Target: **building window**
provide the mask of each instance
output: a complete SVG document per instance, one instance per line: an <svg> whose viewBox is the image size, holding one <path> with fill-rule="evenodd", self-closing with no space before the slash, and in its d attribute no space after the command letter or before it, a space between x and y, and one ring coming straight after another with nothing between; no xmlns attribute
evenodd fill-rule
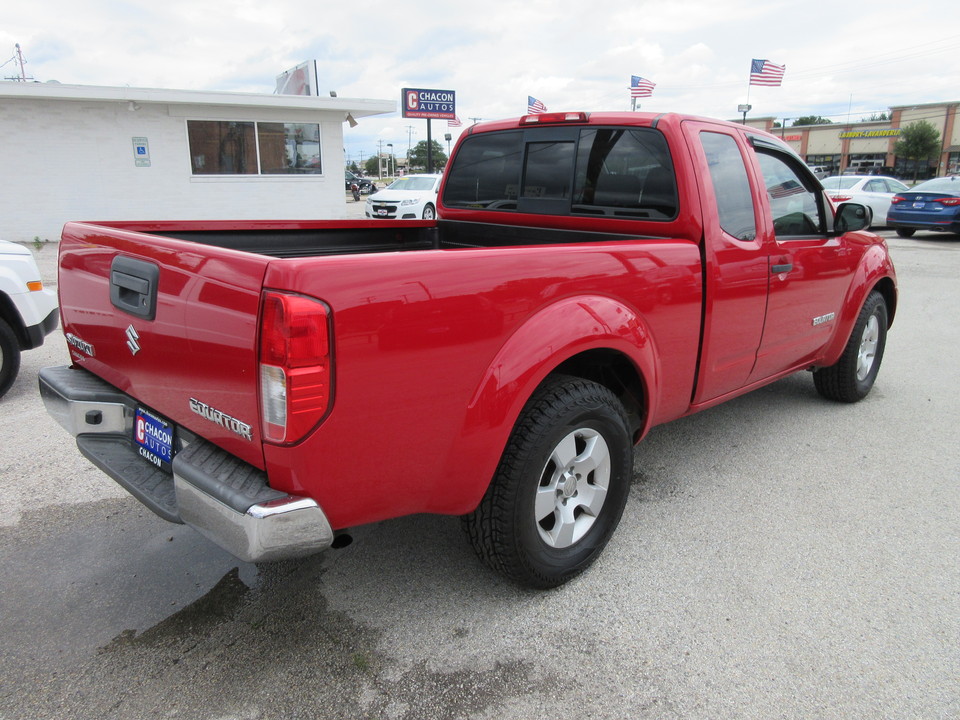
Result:
<svg viewBox="0 0 960 720"><path fill-rule="evenodd" d="M317 174L322 173L319 123L263 123L228 121L192 121L187 121L192 171L196 175Z"/></svg>
<svg viewBox="0 0 960 720"><path fill-rule="evenodd" d="M960 152L950 152L948 157L947 174L956 174L960 173Z"/></svg>

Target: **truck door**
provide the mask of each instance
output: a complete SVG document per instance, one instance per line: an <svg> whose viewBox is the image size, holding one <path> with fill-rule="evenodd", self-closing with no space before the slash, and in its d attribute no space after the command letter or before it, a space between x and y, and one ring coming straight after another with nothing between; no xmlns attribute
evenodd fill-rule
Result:
<svg viewBox="0 0 960 720"><path fill-rule="evenodd" d="M761 200L756 184L749 179L754 171L750 157L751 150L739 133L726 127L696 122L684 122L686 143L696 166L704 228L703 242L705 302L698 381L693 400L696 405L744 387L754 367L763 332L769 281L768 252L758 231L760 220L754 212Z"/></svg>
<svg viewBox="0 0 960 720"><path fill-rule="evenodd" d="M844 296L856 264L856 257L842 236L828 236L825 201L819 185L799 159L763 138L753 138L753 156L764 194L761 206L764 212L761 231L768 237L770 289L762 340L750 381L761 380L814 359L833 334Z"/></svg>

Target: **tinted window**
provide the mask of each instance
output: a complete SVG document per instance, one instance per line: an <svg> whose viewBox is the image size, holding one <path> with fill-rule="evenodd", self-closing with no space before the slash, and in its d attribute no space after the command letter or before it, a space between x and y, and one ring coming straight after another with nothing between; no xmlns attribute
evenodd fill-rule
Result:
<svg viewBox="0 0 960 720"><path fill-rule="evenodd" d="M254 122L203 121L187 121L192 170L194 174L215 175L232 174L258 174L257 149Z"/></svg>
<svg viewBox="0 0 960 720"><path fill-rule="evenodd" d="M757 155L763 177L772 216L774 228L777 237L815 234L821 232L819 208L815 193L804 186L801 175L794 171L787 157L771 152L758 150Z"/></svg>
<svg viewBox="0 0 960 720"><path fill-rule="evenodd" d="M467 139L460 147L448 175L443 198L444 204L450 207L495 209L516 209L518 186L520 181L523 144L523 132L511 132L486 134Z"/></svg>
<svg viewBox="0 0 960 720"><path fill-rule="evenodd" d="M655 219L671 219L677 214L677 193L672 162L665 140L659 132L645 129L601 128L583 130L580 136L572 212L576 214L596 214Z"/></svg>
<svg viewBox="0 0 960 720"><path fill-rule="evenodd" d="M678 210L677 190L671 158L663 135L653 129L591 128L560 127L548 129L485 134L464 140L451 167L445 188L443 202L450 207L496 209L548 214L567 213L663 220L675 217Z"/></svg>
<svg viewBox="0 0 960 720"><path fill-rule="evenodd" d="M527 144L527 157L526 157L522 198L566 199L570 197L574 156L574 142L532 142Z"/></svg>
<svg viewBox="0 0 960 720"><path fill-rule="evenodd" d="M322 170L320 154L320 134L319 123L262 123L227 121L207 121L189 120L187 123L192 172L199 175L294 174L320 174Z"/></svg>
<svg viewBox="0 0 960 720"><path fill-rule="evenodd" d="M702 132L701 141L708 164L721 227L727 233L741 240L753 240L756 236L756 225L753 200L743 158L735 139L729 135L707 132Z"/></svg>

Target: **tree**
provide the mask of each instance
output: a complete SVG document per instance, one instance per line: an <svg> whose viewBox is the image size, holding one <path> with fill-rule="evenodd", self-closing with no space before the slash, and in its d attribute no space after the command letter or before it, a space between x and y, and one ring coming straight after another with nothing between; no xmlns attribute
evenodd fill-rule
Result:
<svg viewBox="0 0 960 720"><path fill-rule="evenodd" d="M821 124L832 124L831 120L819 116L810 115L812 116L805 116L798 118L793 121L792 126L820 125Z"/></svg>
<svg viewBox="0 0 960 720"><path fill-rule="evenodd" d="M379 176L379 160L378 156L374 155L364 162L364 169L365 173L370 176Z"/></svg>
<svg viewBox="0 0 960 720"><path fill-rule="evenodd" d="M900 137L894 145L894 153L899 157L914 161L914 181L917 180L921 163L928 163L930 159L935 158L941 151L940 135L937 129L930 123L924 120L920 120L908 125L901 130Z"/></svg>
<svg viewBox="0 0 960 720"><path fill-rule="evenodd" d="M409 158L409 163L410 167L427 168L427 141L424 140L417 143L415 147L410 151ZM433 169L443 166L447 162L447 157L441 146L436 140L431 140Z"/></svg>
<svg viewBox="0 0 960 720"><path fill-rule="evenodd" d="M880 113L874 113L868 118L861 118L861 122L873 122L888 121L891 119L887 112L882 112Z"/></svg>

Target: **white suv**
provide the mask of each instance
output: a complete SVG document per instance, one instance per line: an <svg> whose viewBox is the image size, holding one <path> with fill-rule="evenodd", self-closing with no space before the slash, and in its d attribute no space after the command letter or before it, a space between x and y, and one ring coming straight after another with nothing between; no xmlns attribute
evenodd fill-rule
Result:
<svg viewBox="0 0 960 720"><path fill-rule="evenodd" d="M30 250L22 245L0 240L0 398L10 389L19 371L21 351L36 348L44 342L45 336L57 328L59 321L56 293L49 289L44 289L37 264Z"/></svg>

